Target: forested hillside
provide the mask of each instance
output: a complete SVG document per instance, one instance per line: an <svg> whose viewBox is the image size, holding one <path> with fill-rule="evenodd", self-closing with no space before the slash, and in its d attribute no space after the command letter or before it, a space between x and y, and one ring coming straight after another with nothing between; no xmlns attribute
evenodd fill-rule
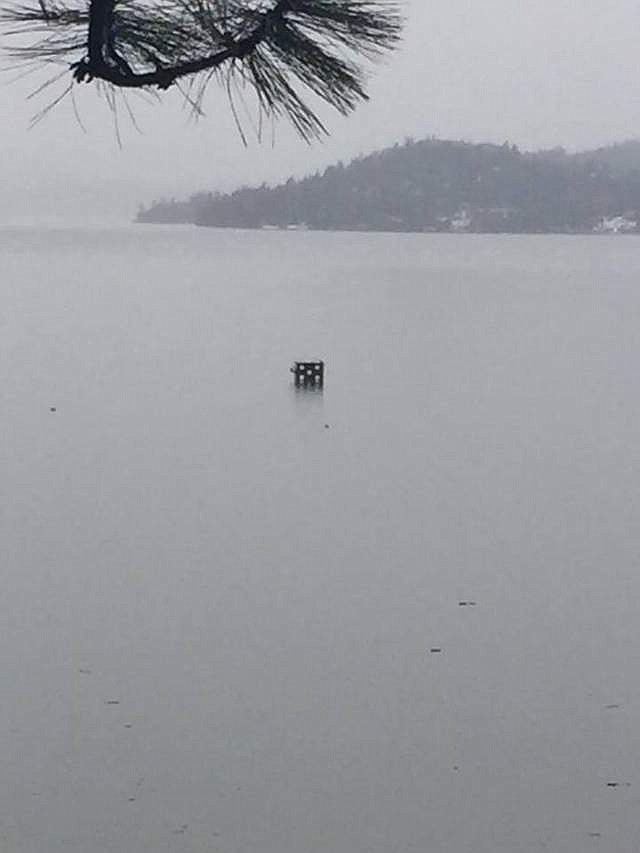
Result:
<svg viewBox="0 0 640 853"><path fill-rule="evenodd" d="M560 148L537 152L522 152L512 144L494 145L428 139L421 141L408 141L344 164L331 165L323 172L273 187L242 188L230 194L198 193L186 201L159 201L138 212L138 222L187 223L219 227L262 228L304 228L329 230L531 232L635 231L640 217L640 142L629 142L588 152L569 154Z"/></svg>

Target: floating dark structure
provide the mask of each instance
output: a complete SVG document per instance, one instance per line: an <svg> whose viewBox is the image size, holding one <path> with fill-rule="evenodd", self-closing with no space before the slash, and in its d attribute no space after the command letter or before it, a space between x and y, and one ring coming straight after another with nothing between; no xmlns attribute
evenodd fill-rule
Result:
<svg viewBox="0 0 640 853"><path fill-rule="evenodd" d="M306 362L298 361L294 361L290 370L294 375L294 382L296 387L305 386L323 387L324 381L324 361L310 361Z"/></svg>

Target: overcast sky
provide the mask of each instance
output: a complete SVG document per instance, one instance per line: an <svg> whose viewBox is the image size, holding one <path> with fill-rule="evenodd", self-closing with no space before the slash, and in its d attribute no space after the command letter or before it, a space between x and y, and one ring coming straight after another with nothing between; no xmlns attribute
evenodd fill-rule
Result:
<svg viewBox="0 0 640 853"><path fill-rule="evenodd" d="M122 116L123 149L118 147L109 111L90 85L79 87L77 102L88 133L79 129L69 101L62 104L34 130L28 130L29 118L46 100L27 101L31 81L1 85L2 155L0 162L0 221L55 217L130 219L139 203L161 196L184 196L200 189L229 189L244 183L275 182L292 174L301 175L339 159L346 160L405 138L432 135L476 141L512 141L525 148L563 145L572 150L640 136L640 6L630 0L581 0L539 0L535 3L518 0L449 0L445 3L405 0L406 32L400 50L372 69L369 89L371 101L346 120L328 111L322 114L333 133L328 141L308 147L283 124L276 126L275 139L243 147L223 95L213 90L206 103L207 117L194 125L177 96L169 96L159 107L133 101L142 135Z"/></svg>

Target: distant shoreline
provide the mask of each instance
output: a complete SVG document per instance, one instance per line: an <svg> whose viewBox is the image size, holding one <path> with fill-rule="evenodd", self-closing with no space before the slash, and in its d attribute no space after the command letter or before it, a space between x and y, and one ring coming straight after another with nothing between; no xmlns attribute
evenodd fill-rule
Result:
<svg viewBox="0 0 640 853"><path fill-rule="evenodd" d="M530 231L517 231L505 230L501 231L441 230L432 229L418 230L359 228L324 228L275 226L269 227L257 227L233 225L212 225L200 223L184 222L167 222L152 220L144 220L134 219L131 224L183 228L187 227L223 231L237 231L257 233L290 233L385 234L436 236L577 236L606 237L640 237L640 230L610 231L599 231L591 229L577 230Z"/></svg>
<svg viewBox="0 0 640 853"><path fill-rule="evenodd" d="M210 227L261 230L298 230L390 233L561 234L609 234L640 233L640 141L633 140L599 149L571 154L561 148L532 152L521 151L515 144L478 144L430 138L419 141L410 140L354 160L348 164L339 163L301 179L292 178L276 186L245 186L228 193L200 191L186 199L165 198L140 207L136 220L153 224L190 223Z"/></svg>

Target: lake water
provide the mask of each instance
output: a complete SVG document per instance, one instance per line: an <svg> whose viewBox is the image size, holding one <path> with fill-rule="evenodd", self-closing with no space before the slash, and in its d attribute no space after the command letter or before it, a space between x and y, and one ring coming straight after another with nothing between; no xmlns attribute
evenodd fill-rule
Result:
<svg viewBox="0 0 640 853"><path fill-rule="evenodd" d="M264 233L133 226L118 229L0 230L0 552L2 581L0 667L1 848L9 853L444 853L635 853L640 843L640 494L640 238ZM294 389L288 369L291 360L324 357L327 371L324 393Z"/></svg>

